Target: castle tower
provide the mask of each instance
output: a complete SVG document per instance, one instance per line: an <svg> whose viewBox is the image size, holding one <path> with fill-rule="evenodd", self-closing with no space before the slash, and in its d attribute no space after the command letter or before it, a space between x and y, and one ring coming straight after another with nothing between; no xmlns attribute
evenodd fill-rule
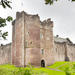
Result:
<svg viewBox="0 0 75 75"><path fill-rule="evenodd" d="M14 64L16 66L23 66L23 67L29 64L36 66L46 66L52 64L54 59L53 56L52 52L53 50L53 23L50 19L46 20L48 21L40 22L40 19L38 15L30 15L24 12L17 12L16 16L16 20L14 20L13 24L12 22L13 26L12 45L12 64ZM43 37L43 38L42 40L41 37ZM43 53L44 51L44 55ZM42 35L43 33L43 36Z"/></svg>
<svg viewBox="0 0 75 75"><path fill-rule="evenodd" d="M54 63L54 49L52 48L54 48L53 44L54 46L53 35L53 21L52 23L51 19L48 19L46 20L42 22L41 21L40 30L40 43L41 57L41 66L46 66L50 65Z"/></svg>

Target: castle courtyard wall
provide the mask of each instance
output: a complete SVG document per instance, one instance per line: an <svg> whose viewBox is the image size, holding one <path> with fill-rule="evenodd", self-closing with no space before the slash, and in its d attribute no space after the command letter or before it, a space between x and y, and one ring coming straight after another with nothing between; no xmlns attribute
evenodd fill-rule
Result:
<svg viewBox="0 0 75 75"><path fill-rule="evenodd" d="M67 47L67 54L70 62L71 61L75 61L75 44L68 44Z"/></svg>
<svg viewBox="0 0 75 75"><path fill-rule="evenodd" d="M62 43L54 43L54 52L55 56L54 54L55 58L55 62L58 61L65 61L65 45Z"/></svg>
<svg viewBox="0 0 75 75"><path fill-rule="evenodd" d="M11 44L6 45L0 46L0 64L11 64Z"/></svg>
<svg viewBox="0 0 75 75"><path fill-rule="evenodd" d="M75 45L73 44L61 43L54 43L55 56L55 61L75 61ZM66 58L67 56L67 60L65 60Z"/></svg>

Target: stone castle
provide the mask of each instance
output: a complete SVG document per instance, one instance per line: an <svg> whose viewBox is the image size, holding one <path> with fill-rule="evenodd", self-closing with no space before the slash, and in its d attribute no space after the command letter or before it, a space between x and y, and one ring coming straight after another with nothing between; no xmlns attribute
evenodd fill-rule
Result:
<svg viewBox="0 0 75 75"><path fill-rule="evenodd" d="M38 15L32 15L28 14L23 11L24 12L17 12L16 17L17 18L13 21L12 25L13 29L11 30L13 30L12 37L12 43L7 45L1 46L0 47L0 64L10 64L10 63L14 65L19 67L23 67L29 64L36 66L40 66L44 67L52 64L57 61L75 61L75 44L72 43L69 38L60 38L58 35L54 37L53 34L53 21L50 20L52 19L43 20L45 21L40 21L40 19Z"/></svg>

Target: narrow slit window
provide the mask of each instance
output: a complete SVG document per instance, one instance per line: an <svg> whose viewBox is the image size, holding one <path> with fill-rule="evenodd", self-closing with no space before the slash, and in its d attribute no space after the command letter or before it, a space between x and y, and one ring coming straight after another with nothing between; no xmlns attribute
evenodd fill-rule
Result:
<svg viewBox="0 0 75 75"><path fill-rule="evenodd" d="M41 32L40 34L40 38L42 39L43 38L43 34Z"/></svg>
<svg viewBox="0 0 75 75"><path fill-rule="evenodd" d="M42 49L41 52L42 56L44 53L44 49Z"/></svg>

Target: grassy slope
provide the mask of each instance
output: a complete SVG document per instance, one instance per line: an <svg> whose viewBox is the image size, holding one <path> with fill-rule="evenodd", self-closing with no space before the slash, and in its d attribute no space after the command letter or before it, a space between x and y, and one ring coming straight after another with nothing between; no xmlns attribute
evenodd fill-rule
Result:
<svg viewBox="0 0 75 75"><path fill-rule="evenodd" d="M71 66L71 64L75 64L75 63L67 62L56 62L56 63L52 65L45 68L40 68L42 67L38 68L28 68L30 67L24 68L18 68L12 65L0 65L0 75L65 75L65 72L64 71L66 68ZM62 72L60 71L56 71L48 69L48 68L52 68L62 70ZM29 71L31 73L28 74L27 72L26 74L24 73L25 71L28 72ZM75 74L74 73L74 75L75 75Z"/></svg>
<svg viewBox="0 0 75 75"><path fill-rule="evenodd" d="M50 66L47 67L52 68L58 68L60 66L64 66L62 65L66 64L70 62L64 62L66 61L62 62L57 62Z"/></svg>
<svg viewBox="0 0 75 75"><path fill-rule="evenodd" d="M73 66L74 64L75 66L75 62L56 62L56 63L50 66L48 66L48 68L52 68L62 70L63 71L67 68L69 68Z"/></svg>
<svg viewBox="0 0 75 75"><path fill-rule="evenodd" d="M69 72L74 75L75 75L75 73L72 72L75 72L75 62L56 62L56 63L50 66L47 67L50 68L58 69L64 72L67 71L65 72Z"/></svg>
<svg viewBox="0 0 75 75"><path fill-rule="evenodd" d="M56 71L44 68L35 68L35 72L36 70L40 75L40 73L46 75L65 75L65 72Z"/></svg>

